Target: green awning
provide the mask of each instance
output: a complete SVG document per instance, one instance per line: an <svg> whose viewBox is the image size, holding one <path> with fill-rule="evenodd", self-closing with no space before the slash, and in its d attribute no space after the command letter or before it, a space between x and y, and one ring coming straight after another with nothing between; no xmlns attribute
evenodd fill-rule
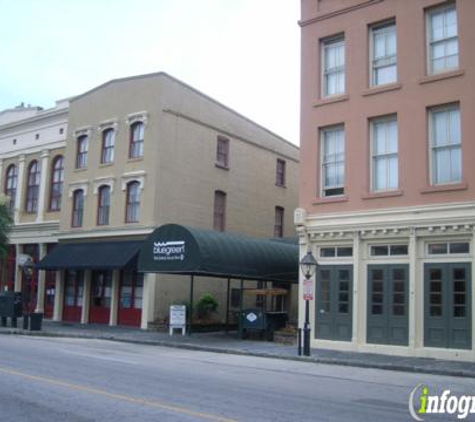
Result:
<svg viewBox="0 0 475 422"><path fill-rule="evenodd" d="M298 283L299 250L297 245L283 242L277 242L272 240L251 238L223 232L200 229L173 224L168 224L157 228L147 239L140 250L138 267L141 272L195 275L252 280Z"/></svg>
<svg viewBox="0 0 475 422"><path fill-rule="evenodd" d="M106 270L115 269L119 269L133 265L136 261L138 253L144 241L118 241L116 242L73 243L67 244L59 244L43 259L37 265L37 269L48 270L73 269L101 269Z"/></svg>

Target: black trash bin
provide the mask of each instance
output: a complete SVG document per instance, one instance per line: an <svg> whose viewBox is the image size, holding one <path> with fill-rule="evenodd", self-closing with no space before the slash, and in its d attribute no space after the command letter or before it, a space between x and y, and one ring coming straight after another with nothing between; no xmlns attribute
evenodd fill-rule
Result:
<svg viewBox="0 0 475 422"><path fill-rule="evenodd" d="M30 318L30 331L41 331L42 327L42 325L43 313L31 313Z"/></svg>

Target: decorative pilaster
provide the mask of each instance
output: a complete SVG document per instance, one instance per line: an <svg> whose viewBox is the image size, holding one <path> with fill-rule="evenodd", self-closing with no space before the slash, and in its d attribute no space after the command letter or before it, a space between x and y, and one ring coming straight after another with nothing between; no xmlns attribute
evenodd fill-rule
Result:
<svg viewBox="0 0 475 422"><path fill-rule="evenodd" d="M408 325L409 348L413 350L418 347L422 346L424 313L423 292L422 286L418 286L416 282L417 278L418 270L417 266L418 262L417 257L417 233L415 228L411 227L409 231L409 244L408 248L409 260L409 292L408 315L409 327Z"/></svg>
<svg viewBox="0 0 475 422"><path fill-rule="evenodd" d="M116 326L118 321L118 314L119 292L119 288L120 270L114 270L112 276L112 287L111 296L110 315L109 326Z"/></svg>
<svg viewBox="0 0 475 422"><path fill-rule="evenodd" d="M155 273L146 273L144 277L144 287L143 304L141 324L141 329L148 329L149 323L153 323L154 319L155 298L156 292L156 288L157 282Z"/></svg>
<svg viewBox="0 0 475 422"><path fill-rule="evenodd" d="M47 150L43 150L41 154L41 170L40 183L38 203L38 208L36 222L42 222L44 219L45 208L47 183L49 171L50 152Z"/></svg>
<svg viewBox="0 0 475 422"><path fill-rule="evenodd" d="M56 273L55 296L54 303L53 321L61 321L63 312L64 294L64 286L65 270L58 270Z"/></svg>
<svg viewBox="0 0 475 422"><path fill-rule="evenodd" d="M361 333L365 330L359 326L364 326L365 316L365 311L366 309L364 305L366 301L363 298L360 302L359 297L365 298L365 290L363 285L364 277L362 273L362 253L360 233L358 230L353 233L353 302L352 310L353 314L352 335L352 343L359 345L364 343L365 336Z"/></svg>
<svg viewBox="0 0 475 422"><path fill-rule="evenodd" d="M89 323L90 297L91 297L91 274L92 274L91 270L85 270L84 276L83 299L82 305L81 324L85 324Z"/></svg>
<svg viewBox="0 0 475 422"><path fill-rule="evenodd" d="M25 163L26 159L24 154L19 156L18 165L18 172L17 189L15 201L14 212L14 224L18 224L19 222L23 193L25 182Z"/></svg>
<svg viewBox="0 0 475 422"><path fill-rule="evenodd" d="M16 249L16 255L15 270L15 274L14 291L17 292L21 292L22 290L22 270L18 264L18 256L23 253L23 250L21 244L17 244L15 245Z"/></svg>
<svg viewBox="0 0 475 422"><path fill-rule="evenodd" d="M35 312L40 313L44 313L45 286L46 272L43 270L38 270L38 280L37 303ZM39 260L43 259L47 253L47 244L41 243L39 246Z"/></svg>

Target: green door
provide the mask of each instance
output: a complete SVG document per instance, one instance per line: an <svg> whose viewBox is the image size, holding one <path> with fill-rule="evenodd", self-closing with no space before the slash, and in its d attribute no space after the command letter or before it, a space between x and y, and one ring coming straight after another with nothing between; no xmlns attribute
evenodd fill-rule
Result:
<svg viewBox="0 0 475 422"><path fill-rule="evenodd" d="M398 345L408 345L408 265L368 265L367 313L367 343Z"/></svg>
<svg viewBox="0 0 475 422"><path fill-rule="evenodd" d="M316 302L315 335L317 339L323 339L345 341L351 341L352 333L352 287L353 283L352 266L322 266L318 268L316 282Z"/></svg>
<svg viewBox="0 0 475 422"><path fill-rule="evenodd" d="M471 263L448 263L446 264L425 264L424 279L424 346L431 347L462 349L472 349L471 326Z"/></svg>

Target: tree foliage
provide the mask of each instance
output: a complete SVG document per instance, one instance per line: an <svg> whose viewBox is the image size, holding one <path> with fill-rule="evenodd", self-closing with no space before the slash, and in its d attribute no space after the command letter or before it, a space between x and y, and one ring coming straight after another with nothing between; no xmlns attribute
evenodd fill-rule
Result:
<svg viewBox="0 0 475 422"><path fill-rule="evenodd" d="M8 250L9 239L9 235L11 228L12 224L12 220L10 212L5 202L0 199L0 259L6 257Z"/></svg>

